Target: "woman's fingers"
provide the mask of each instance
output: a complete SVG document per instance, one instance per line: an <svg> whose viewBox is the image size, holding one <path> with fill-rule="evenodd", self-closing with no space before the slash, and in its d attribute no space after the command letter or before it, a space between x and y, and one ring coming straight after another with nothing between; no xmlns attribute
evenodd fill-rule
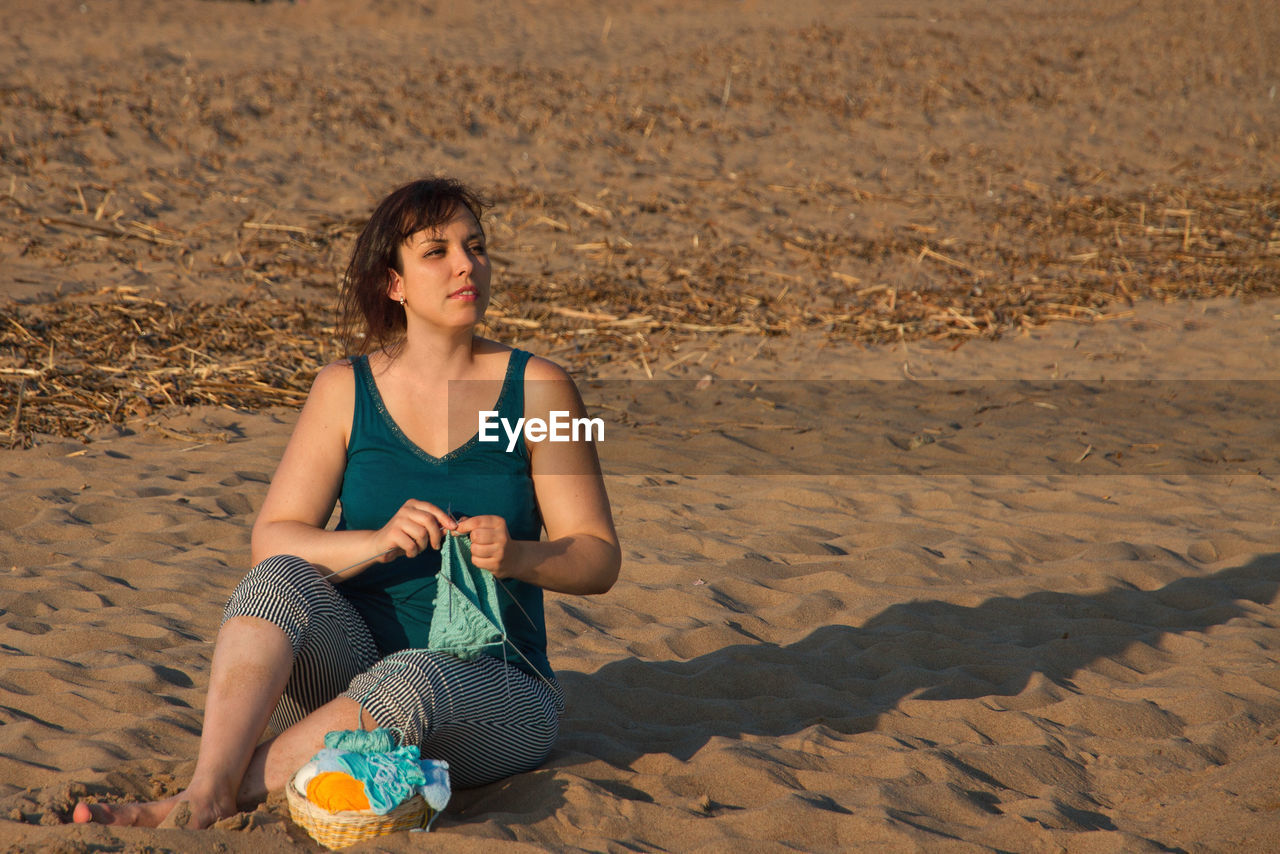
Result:
<svg viewBox="0 0 1280 854"><path fill-rule="evenodd" d="M495 520L502 522L502 526L505 531L505 521L502 517L490 516L477 516L473 517L462 517L457 527L457 533L470 535L474 544L478 533L481 540L485 538L483 531L493 527Z"/></svg>
<svg viewBox="0 0 1280 854"><path fill-rule="evenodd" d="M448 514L437 506L428 502L411 499L404 504L383 530L389 537L388 547L394 547L408 557L414 557L423 552L429 546L438 550L443 543L443 531L454 529L457 525ZM393 553L386 556L383 560L391 560L396 557Z"/></svg>
<svg viewBox="0 0 1280 854"><path fill-rule="evenodd" d="M436 518L430 515L413 520L410 524L411 534L418 548L414 555L422 552L429 546L433 549L438 550L442 543L443 537L440 525Z"/></svg>
<svg viewBox="0 0 1280 854"><path fill-rule="evenodd" d="M457 527L457 521L450 513L445 511L434 505L428 504L433 514L443 529L452 530Z"/></svg>
<svg viewBox="0 0 1280 854"><path fill-rule="evenodd" d="M476 566L492 572L499 577L504 577L504 566L511 544L510 536L504 519L499 516L479 516L466 519L458 525L458 533L470 534L472 563Z"/></svg>
<svg viewBox="0 0 1280 854"><path fill-rule="evenodd" d="M411 500L405 506L425 515L415 517L427 528L430 541L433 548L439 549L442 543L443 531L457 529L457 524L448 513L430 502Z"/></svg>
<svg viewBox="0 0 1280 854"><path fill-rule="evenodd" d="M375 542L381 550L375 560L385 563L394 560L403 555L410 558L418 556L429 547L436 550L442 547L445 531L459 529L458 523L444 510L429 502L411 499L404 503L383 528L377 533Z"/></svg>

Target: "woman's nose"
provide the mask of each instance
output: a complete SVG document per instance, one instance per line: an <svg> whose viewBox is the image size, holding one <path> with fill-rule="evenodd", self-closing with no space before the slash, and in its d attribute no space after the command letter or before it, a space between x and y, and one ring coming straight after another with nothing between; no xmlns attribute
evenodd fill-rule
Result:
<svg viewBox="0 0 1280 854"><path fill-rule="evenodd" d="M474 269L475 263L475 259L469 250L463 249L459 254L456 264L456 271L459 275L469 273Z"/></svg>

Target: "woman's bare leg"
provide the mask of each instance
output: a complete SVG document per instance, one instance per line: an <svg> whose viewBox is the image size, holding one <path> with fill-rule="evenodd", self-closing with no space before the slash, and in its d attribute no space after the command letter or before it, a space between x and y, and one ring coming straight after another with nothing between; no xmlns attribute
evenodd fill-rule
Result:
<svg viewBox="0 0 1280 854"><path fill-rule="evenodd" d="M191 783L184 792L166 800L146 803L113 805L79 803L72 814L76 822L94 821L111 824L154 826L161 823L179 801L187 801L192 812L187 827L205 827L236 812L238 797L247 782L255 793L262 785L245 778L265 727L289 679L293 657L292 647L282 629L269 622L255 617L237 617L226 621L219 632L213 658L200 746Z"/></svg>
<svg viewBox="0 0 1280 854"><path fill-rule="evenodd" d="M245 808L250 808L265 799L268 793L283 790L297 770L324 746L324 736L331 731L353 729L359 726L369 730L377 726L356 701L344 696L334 699L282 733L259 746L252 757L238 793L238 803Z"/></svg>

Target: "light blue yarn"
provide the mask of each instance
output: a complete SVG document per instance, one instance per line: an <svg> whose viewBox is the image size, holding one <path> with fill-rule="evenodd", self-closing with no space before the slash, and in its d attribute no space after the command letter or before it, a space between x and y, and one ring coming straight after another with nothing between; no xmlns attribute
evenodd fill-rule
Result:
<svg viewBox="0 0 1280 854"><path fill-rule="evenodd" d="M317 753L311 760L318 772L335 771L345 773L362 783L372 812L384 816L414 794L422 786L428 782L420 763L419 753L417 747L402 747L391 751L365 754L326 748Z"/></svg>
<svg viewBox="0 0 1280 854"><path fill-rule="evenodd" d="M451 792L447 763L441 760L422 759L417 746L397 747L395 733L386 727L370 731L350 730L328 732L325 737L325 748L319 751L309 763L315 772L336 771L345 773L362 783L372 812L384 816L416 792L422 795L435 814L431 821L441 812L450 800Z"/></svg>
<svg viewBox="0 0 1280 854"><path fill-rule="evenodd" d="M327 748L363 754L389 752L396 749L398 740L393 732L386 728L379 728L371 731L355 730L331 731L325 735L324 743Z"/></svg>

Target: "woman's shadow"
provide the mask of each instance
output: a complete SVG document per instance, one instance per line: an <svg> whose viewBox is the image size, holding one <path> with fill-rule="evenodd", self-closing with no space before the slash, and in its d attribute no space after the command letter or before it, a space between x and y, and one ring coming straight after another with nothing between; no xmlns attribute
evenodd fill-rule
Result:
<svg viewBox="0 0 1280 854"><path fill-rule="evenodd" d="M608 664L595 673L560 672L560 678L570 702L552 764L574 763L586 755L625 769L643 755L664 752L685 761L714 737L735 738L746 734L781 737L818 724L849 734L872 730L878 717L904 699L939 700L1019 695L1037 674L1057 686L1071 690L1073 674L1097 661L1125 654L1136 645L1156 646L1164 636L1203 631L1249 614L1248 603L1271 605L1280 590L1280 555L1266 555L1238 567L1205 576L1179 579L1155 591L1121 587L1090 595L1038 592L1020 598L996 597L971 608L927 599L891 606L861 626L825 625L795 644L751 643L731 646L688 660L654 661L627 659Z"/></svg>

